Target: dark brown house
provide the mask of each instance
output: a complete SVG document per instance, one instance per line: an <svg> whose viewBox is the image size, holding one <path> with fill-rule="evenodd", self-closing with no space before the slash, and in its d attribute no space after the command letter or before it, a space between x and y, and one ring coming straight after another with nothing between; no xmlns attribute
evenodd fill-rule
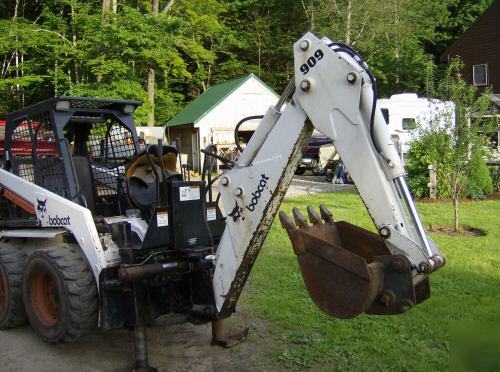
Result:
<svg viewBox="0 0 500 372"><path fill-rule="evenodd" d="M485 87L490 86L495 94L500 94L500 0L496 0L467 30L441 57L441 61L449 61L456 56L460 56L465 66L462 72L465 80L471 84L477 86L483 91Z"/></svg>
<svg viewBox="0 0 500 372"><path fill-rule="evenodd" d="M482 93L486 87L490 87L493 93L492 100L497 109L491 114L499 117L500 107L500 0L495 0L490 6L466 31L441 57L442 62L448 62L458 55L462 60L464 64L462 75L467 82L477 86ZM500 161L500 126L496 132L491 135L491 145L494 150L496 161Z"/></svg>

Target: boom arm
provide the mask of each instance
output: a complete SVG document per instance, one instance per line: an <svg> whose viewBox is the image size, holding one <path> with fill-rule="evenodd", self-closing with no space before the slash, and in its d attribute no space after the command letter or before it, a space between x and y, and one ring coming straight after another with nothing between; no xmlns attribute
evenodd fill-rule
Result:
<svg viewBox="0 0 500 372"><path fill-rule="evenodd" d="M221 317L230 316L288 187L313 128L305 119L309 118L315 128L333 140L334 144L358 190L390 254L404 259L410 264L408 274L414 287L425 280L429 273L445 263L433 242L426 236L404 179L404 170L379 110L371 111L376 102L372 77L359 57L349 48L325 38L320 40L308 32L294 46L295 72L295 86L299 87L284 111L279 107L269 109L234 168L221 178L219 186L224 209L227 216L227 225L218 248L213 283L217 307ZM386 266L372 264L373 258L365 258L367 269L348 269L370 284L370 302L389 285L390 277ZM330 260L334 269L343 265L342 257L352 254L343 252L338 233L332 230L330 234L338 238L325 238L331 252L321 262ZM306 253L303 237L294 239L295 230L285 220L284 224L292 238L297 255ZM299 257L306 285L313 296L314 289L309 288L306 273ZM297 214L298 225L310 232ZM380 238L370 237L376 246ZM311 221L316 225L317 220L312 213ZM324 229L315 234L323 235ZM363 311L371 304L364 304Z"/></svg>

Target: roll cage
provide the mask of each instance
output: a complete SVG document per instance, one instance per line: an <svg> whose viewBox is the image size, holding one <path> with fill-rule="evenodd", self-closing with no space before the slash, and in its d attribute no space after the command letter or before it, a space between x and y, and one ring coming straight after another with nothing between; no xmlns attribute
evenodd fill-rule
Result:
<svg viewBox="0 0 500 372"><path fill-rule="evenodd" d="M6 119L4 160L6 169L25 179L90 209L95 216L107 216L121 214L128 202L126 196L126 182L124 181L125 163L139 151L138 139L133 118L133 113L140 102L131 100L101 99L62 96L46 100L8 114Z"/></svg>

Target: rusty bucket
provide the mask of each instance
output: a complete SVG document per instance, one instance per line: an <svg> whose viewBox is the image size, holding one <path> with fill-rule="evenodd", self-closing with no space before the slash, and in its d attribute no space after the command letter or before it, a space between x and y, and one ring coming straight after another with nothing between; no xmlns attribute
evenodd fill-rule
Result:
<svg viewBox="0 0 500 372"><path fill-rule="evenodd" d="M427 277L415 287L413 283L410 260L404 255L391 255L381 237L369 231L346 222L334 222L332 215L324 206L320 206L320 215L309 205L307 210L311 226L297 208L293 209L294 224L284 212L280 212L280 222L287 231L297 258L307 291L317 306L329 315L339 318L352 318L364 312L371 314L386 315L402 313L429 297L430 293Z"/></svg>

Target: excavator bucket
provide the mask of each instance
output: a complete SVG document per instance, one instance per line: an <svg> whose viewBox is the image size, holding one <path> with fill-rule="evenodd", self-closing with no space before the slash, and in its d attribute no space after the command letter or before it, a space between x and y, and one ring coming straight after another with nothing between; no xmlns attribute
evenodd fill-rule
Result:
<svg viewBox="0 0 500 372"><path fill-rule="evenodd" d="M284 212L280 212L280 222L287 231L297 258L307 291L317 306L329 315L339 318L352 318L364 312L371 314L388 315L403 313L430 296L428 278L424 279L414 287L410 262L405 255L391 255L381 237L369 231L346 222L335 222L331 213L322 205L319 214L309 205L307 209L310 224L297 208L292 209L295 225Z"/></svg>

